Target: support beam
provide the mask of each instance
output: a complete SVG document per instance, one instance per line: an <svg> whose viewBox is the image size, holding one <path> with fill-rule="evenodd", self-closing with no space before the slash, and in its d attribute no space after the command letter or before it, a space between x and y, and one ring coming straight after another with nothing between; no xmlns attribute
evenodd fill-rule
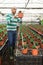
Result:
<svg viewBox="0 0 43 65"><path fill-rule="evenodd" d="M26 8L30 0L28 0L25 6L25 8Z"/></svg>
<svg viewBox="0 0 43 65"><path fill-rule="evenodd" d="M20 7L15 7L18 9L43 9L43 8L32 8L34 7L30 8ZM0 9L11 9L13 7L0 7Z"/></svg>

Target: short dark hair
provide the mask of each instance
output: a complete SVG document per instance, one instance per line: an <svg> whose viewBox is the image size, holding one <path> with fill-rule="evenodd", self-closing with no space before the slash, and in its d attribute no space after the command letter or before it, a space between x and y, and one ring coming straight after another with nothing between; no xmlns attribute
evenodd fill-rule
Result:
<svg viewBox="0 0 43 65"><path fill-rule="evenodd" d="M20 14L22 11L19 11Z"/></svg>

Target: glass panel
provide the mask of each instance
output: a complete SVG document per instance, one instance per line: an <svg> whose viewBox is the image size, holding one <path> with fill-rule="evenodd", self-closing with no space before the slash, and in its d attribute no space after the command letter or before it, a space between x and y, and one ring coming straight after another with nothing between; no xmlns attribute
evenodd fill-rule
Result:
<svg viewBox="0 0 43 65"><path fill-rule="evenodd" d="M33 3L29 4L28 3L27 8L43 8L43 4L34 4L36 3L32 4Z"/></svg>

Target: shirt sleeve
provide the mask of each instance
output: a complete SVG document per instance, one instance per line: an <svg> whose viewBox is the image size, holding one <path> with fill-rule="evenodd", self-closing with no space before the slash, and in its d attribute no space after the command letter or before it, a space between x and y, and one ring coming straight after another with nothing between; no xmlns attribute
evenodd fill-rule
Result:
<svg viewBox="0 0 43 65"><path fill-rule="evenodd" d="M6 18L7 23L10 23L11 17L9 13L8 15L7 13Z"/></svg>
<svg viewBox="0 0 43 65"><path fill-rule="evenodd" d="M17 18L13 18L12 16L11 21L17 23L18 21L18 19Z"/></svg>
<svg viewBox="0 0 43 65"><path fill-rule="evenodd" d="M19 18L18 17L17 26L20 26L21 19Z"/></svg>
<svg viewBox="0 0 43 65"><path fill-rule="evenodd" d="M21 18L18 18L18 23L19 23L23 20Z"/></svg>

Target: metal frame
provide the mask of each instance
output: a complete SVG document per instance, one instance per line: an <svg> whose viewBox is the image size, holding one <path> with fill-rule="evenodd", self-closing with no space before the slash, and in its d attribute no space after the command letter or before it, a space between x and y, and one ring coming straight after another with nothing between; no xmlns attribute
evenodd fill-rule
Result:
<svg viewBox="0 0 43 65"><path fill-rule="evenodd" d="M35 7L31 8L20 7L15 7L18 9L43 9L43 8L33 8ZM11 9L13 7L0 7L0 9Z"/></svg>

